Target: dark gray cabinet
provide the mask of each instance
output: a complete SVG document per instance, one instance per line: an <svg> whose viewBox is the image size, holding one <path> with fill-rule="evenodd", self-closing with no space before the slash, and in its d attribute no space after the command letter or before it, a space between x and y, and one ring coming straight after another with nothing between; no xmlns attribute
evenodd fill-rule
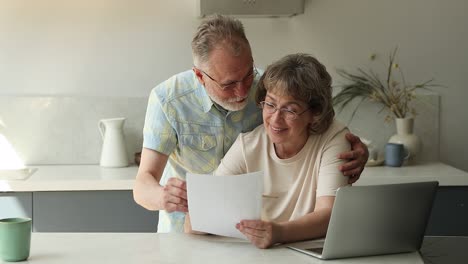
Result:
<svg viewBox="0 0 468 264"><path fill-rule="evenodd" d="M124 191L71 191L49 192L22 192L0 193L0 219L4 218L19 217L28 217L33 219L33 231L38 232L157 232L158 215L157 211L149 211L141 207L134 202L132 191Z"/></svg>
<svg viewBox="0 0 468 264"><path fill-rule="evenodd" d="M468 186L439 186L433 206L426 231L426 235L435 236L468 236Z"/></svg>
<svg viewBox="0 0 468 264"><path fill-rule="evenodd" d="M66 192L35 192L33 197L34 205L33 215L34 223L34 230L37 232L157 232L158 212L146 210L134 202L132 191L68 191Z"/></svg>
<svg viewBox="0 0 468 264"><path fill-rule="evenodd" d="M135 203L130 189L123 191L82 191L34 192L0 193L0 218L19 217L29 217L33 219L33 230L37 232L157 232L158 212L146 210ZM439 186L425 235L436 236L468 236L468 186Z"/></svg>

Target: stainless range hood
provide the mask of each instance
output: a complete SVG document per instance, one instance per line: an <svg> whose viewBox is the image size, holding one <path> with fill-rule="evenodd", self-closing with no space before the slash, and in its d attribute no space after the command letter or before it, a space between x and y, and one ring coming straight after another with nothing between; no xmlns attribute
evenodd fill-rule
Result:
<svg viewBox="0 0 468 264"><path fill-rule="evenodd" d="M198 15L201 17L215 13L227 15L251 17L267 17L292 16L304 13L304 0L197 0L198 4Z"/></svg>

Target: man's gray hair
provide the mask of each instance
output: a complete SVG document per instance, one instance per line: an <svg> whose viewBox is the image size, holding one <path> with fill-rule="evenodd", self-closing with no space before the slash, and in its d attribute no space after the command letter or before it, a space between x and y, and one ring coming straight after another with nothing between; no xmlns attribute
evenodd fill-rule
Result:
<svg viewBox="0 0 468 264"><path fill-rule="evenodd" d="M249 48L249 43L245 35L244 28L241 22L237 19L227 16L216 14L205 18L198 28L191 42L193 59L196 66L208 62L211 51L221 44L226 45L234 55L240 54L241 50L246 44Z"/></svg>

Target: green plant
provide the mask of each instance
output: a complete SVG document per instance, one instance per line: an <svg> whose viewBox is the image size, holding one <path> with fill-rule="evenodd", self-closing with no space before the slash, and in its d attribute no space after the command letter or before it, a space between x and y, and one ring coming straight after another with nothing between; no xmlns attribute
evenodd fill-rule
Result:
<svg viewBox="0 0 468 264"><path fill-rule="evenodd" d="M376 102L382 105L381 111L385 109L389 112L386 118L387 121L392 118L403 118L408 117L410 113L413 117L417 113L411 104L416 97L416 90L431 90L430 87L440 86L433 83L433 79L414 85L408 84L405 79L404 75L399 65L395 60L397 52L397 47L389 54L388 65L385 65L387 74L385 80L382 80L377 73L370 69L366 71L361 68L357 68L357 73L351 73L342 69L337 70L337 74L349 82L339 86L343 89L333 97L333 105L338 107L339 111L343 110L349 103L355 99L361 99L352 114L351 119L353 118L360 104L365 101ZM372 54L369 58L373 61L377 59L377 54ZM394 77L396 70L399 74L399 78Z"/></svg>

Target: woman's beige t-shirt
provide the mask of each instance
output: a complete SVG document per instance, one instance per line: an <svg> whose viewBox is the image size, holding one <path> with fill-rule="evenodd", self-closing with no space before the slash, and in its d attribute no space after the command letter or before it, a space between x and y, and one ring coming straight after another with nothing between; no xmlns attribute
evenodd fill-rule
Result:
<svg viewBox="0 0 468 264"><path fill-rule="evenodd" d="M310 135L307 142L301 151L293 157L286 159L281 159L276 155L274 147L267 134L263 125L259 126L251 132L240 134L235 142L224 157L214 175L236 175L251 172L264 171L264 195L263 202L262 220L280 222L293 220L314 211L316 197L325 196L335 196L336 192L339 187L347 185L347 178L339 171L338 166L344 162L337 158L338 154L350 149L349 142L345 139L345 135L348 130L344 125L335 120L327 131L318 135Z"/></svg>

